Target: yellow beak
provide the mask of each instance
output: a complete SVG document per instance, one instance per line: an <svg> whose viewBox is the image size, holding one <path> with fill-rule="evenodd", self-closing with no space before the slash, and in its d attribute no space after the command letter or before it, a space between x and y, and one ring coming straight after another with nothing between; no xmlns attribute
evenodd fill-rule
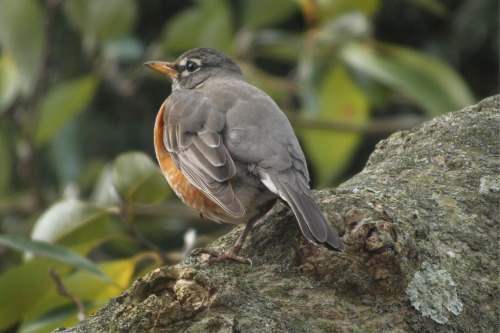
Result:
<svg viewBox="0 0 500 333"><path fill-rule="evenodd" d="M153 69L161 73L165 74L174 79L175 79L179 76L179 72L174 68L174 64L172 63L157 61L151 61L144 63L144 65Z"/></svg>

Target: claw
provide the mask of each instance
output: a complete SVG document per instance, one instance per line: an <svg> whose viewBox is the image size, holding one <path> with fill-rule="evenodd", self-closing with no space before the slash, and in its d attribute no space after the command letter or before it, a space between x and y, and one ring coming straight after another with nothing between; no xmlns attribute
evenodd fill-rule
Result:
<svg viewBox="0 0 500 333"><path fill-rule="evenodd" d="M242 247L245 240L252 228L257 219L255 219L248 222L240 236L233 247L231 247L227 252L225 249L217 250L203 248L194 250L199 253L209 254L212 258L207 261L210 264L223 261L229 259L239 262L243 264L249 264L252 268L253 263L250 259L242 256L237 256Z"/></svg>
<svg viewBox="0 0 500 333"><path fill-rule="evenodd" d="M233 247L228 251L223 251L215 250L211 249L201 248L202 249L197 249L197 253L209 254L213 258L207 259L207 263L211 264L224 261L230 259L239 262L243 264L249 264L252 268L253 264L251 259L242 256L238 256Z"/></svg>

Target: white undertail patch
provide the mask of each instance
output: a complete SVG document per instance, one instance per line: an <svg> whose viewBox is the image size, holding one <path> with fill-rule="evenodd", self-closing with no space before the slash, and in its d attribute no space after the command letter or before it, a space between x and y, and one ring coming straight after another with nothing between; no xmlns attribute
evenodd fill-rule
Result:
<svg viewBox="0 0 500 333"><path fill-rule="evenodd" d="M259 177L260 179L267 188L274 193L279 195L277 188L273 182L268 174L264 172L260 171L259 172Z"/></svg>

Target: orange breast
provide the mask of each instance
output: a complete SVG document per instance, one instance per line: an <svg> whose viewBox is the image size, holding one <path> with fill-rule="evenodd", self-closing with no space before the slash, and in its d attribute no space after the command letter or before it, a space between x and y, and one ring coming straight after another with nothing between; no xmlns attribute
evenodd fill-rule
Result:
<svg viewBox="0 0 500 333"><path fill-rule="evenodd" d="M164 114L165 102L161 107L156 118L154 130L154 143L156 155L162 171L171 187L178 197L187 205L201 212L207 210L217 210L218 205L211 200L206 196L197 188L191 184L187 178L183 174L175 165L171 157L166 150L164 146L163 138L164 120L163 121Z"/></svg>

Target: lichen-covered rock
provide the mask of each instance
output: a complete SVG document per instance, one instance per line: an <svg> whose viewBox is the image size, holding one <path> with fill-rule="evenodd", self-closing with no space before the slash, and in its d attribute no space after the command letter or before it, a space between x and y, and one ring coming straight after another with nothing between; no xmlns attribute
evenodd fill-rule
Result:
<svg viewBox="0 0 500 333"><path fill-rule="evenodd" d="M495 96L465 109L436 118L409 131L399 132L379 143L363 171L338 188L316 192L315 197L326 215L345 241L346 249L344 253L333 252L306 242L292 214L285 206L277 206L268 217L257 223L242 252L253 259L253 267L231 262L207 265L203 256L193 255L178 265L153 271L84 322L59 332L357 332L498 332L499 290L498 266L500 177L499 172L499 97ZM241 231L240 227L213 243L214 247L231 247Z"/></svg>
<svg viewBox="0 0 500 333"><path fill-rule="evenodd" d="M458 300L457 296L456 285L448 272L445 270L437 269L438 265L432 265L427 262L422 262L422 270L415 273L414 277L406 289L406 293L409 295L412 306L421 312L423 316L429 317L438 323L444 324L449 321L448 316L445 309L458 316L463 311L463 304Z"/></svg>

